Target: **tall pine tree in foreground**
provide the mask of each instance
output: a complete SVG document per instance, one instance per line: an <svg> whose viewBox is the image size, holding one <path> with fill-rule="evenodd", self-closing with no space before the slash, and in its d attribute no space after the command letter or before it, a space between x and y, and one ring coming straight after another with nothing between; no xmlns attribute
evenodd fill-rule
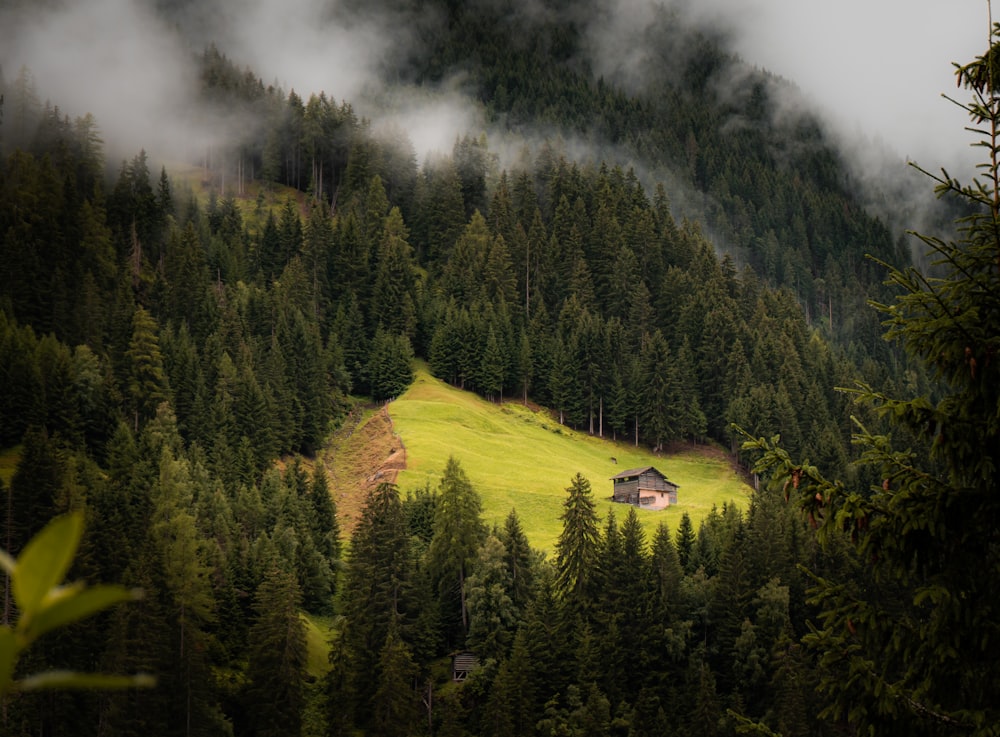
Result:
<svg viewBox="0 0 1000 737"><path fill-rule="evenodd" d="M900 290L894 303L873 305L883 315L887 339L900 341L912 358L923 363L936 381L934 396L893 397L860 385L856 399L892 425L894 435L873 433L859 423L855 441L863 450L862 463L875 469L882 483L864 490L827 480L815 466L793 461L776 439L748 441L744 447L765 451L755 470L796 496L829 547L849 539L858 572L851 581L816 580L811 597L820 610L817 626L804 640L819 658L822 688L828 702L822 716L852 725L854 733L886 735L996 735L1000 717L996 688L1000 678L1000 590L995 583L1000 564L1000 470L1000 168L1000 25L993 27L989 51L957 71L958 83L971 93L965 105L986 157L974 182L964 186L944 172L935 178L939 195L961 198L970 214L960 220L957 240L917 236L930 252L933 276L914 269L890 268L889 284Z"/></svg>
<svg viewBox="0 0 1000 737"><path fill-rule="evenodd" d="M444 622L449 633L460 644L468 632L467 580L487 532L481 519L482 501L456 458L450 456L441 480L434 520L434 535L428 551L428 559L432 574L437 579Z"/></svg>
<svg viewBox="0 0 1000 737"><path fill-rule="evenodd" d="M562 516L563 528L556 545L557 583L570 605L578 611L588 608L593 596L593 579L598 560L600 538L599 521L589 481L578 472L571 481Z"/></svg>
<svg viewBox="0 0 1000 737"><path fill-rule="evenodd" d="M274 567L267 572L256 594L254 605L257 619L250 631L249 661L247 671L246 708L252 727L252 733L258 737L298 734L301 727L304 704L304 683L306 675L307 649L305 626L298 612L301 595L294 575Z"/></svg>

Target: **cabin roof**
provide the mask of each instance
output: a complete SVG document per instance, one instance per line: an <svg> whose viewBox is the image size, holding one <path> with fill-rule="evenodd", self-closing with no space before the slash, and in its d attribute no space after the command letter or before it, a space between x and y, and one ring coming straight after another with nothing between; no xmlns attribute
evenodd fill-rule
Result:
<svg viewBox="0 0 1000 737"><path fill-rule="evenodd" d="M654 467L649 466L626 470L610 478L613 480L616 479L622 479L634 476L639 476L647 472L651 471L665 479L666 479L665 475Z"/></svg>
<svg viewBox="0 0 1000 737"><path fill-rule="evenodd" d="M676 489L680 488L678 485L671 481L660 471L651 465L645 467L635 468L626 470L610 478L617 487L619 481L623 481L629 478L653 475L657 476L668 485Z"/></svg>

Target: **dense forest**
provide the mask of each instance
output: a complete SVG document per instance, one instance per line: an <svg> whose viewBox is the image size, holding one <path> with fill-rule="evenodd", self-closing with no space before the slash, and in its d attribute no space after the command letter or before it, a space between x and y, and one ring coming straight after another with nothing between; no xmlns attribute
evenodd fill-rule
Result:
<svg viewBox="0 0 1000 737"><path fill-rule="evenodd" d="M2 547L15 555L54 515L82 509L87 531L72 576L142 588L145 597L51 635L30 650L19 668L156 674L151 690L17 693L4 700L0 719L9 735L593 735L854 734L867 727L909 734L989 733L989 658L965 671L965 705L909 669L912 658L953 673L968 630L929 613L928 604L984 595L971 621L980 627L992 600L968 577L949 583L957 514L995 518L970 495L935 529L931 495L892 541L861 550L855 540L879 540L879 490L928 483L906 459L933 457L928 473L948 480L954 442L980 490L995 487L989 453L966 464L996 433L996 418L974 439L943 431L956 411L963 429L995 403L995 312L976 307L980 343L964 324L959 371L933 364L947 349L934 335L886 342L875 304L891 305L895 292L883 279L918 293L921 282L904 280L910 250L864 207L846 168L813 119L773 122L769 92L781 81L747 69L746 95L716 97L713 85L739 63L703 34L687 33L666 15L656 27L672 69L640 91L606 80L574 60L580 37L572 24L505 24L501 4L428 2L446 22L406 59L386 59L386 77L429 85L471 59L477 99L494 125L512 135L538 123L626 150L647 167L572 156L559 135L525 149L517 164L503 165L482 131L459 136L451 151L420 161L402 129L375 127L346 102L271 86L211 44L197 52L201 104L255 122L238 137L198 153L198 177L176 177L145 150L108 162L99 119L68 116L37 87L28 67L0 80L0 445L18 458L6 496ZM314 456L353 408L395 398L409 386L414 358L424 359L436 376L494 401L534 401L577 430L668 451L676 443L720 443L762 479L747 509L726 506L695 530L688 519L647 539L632 508L599 520L587 478L567 478L562 535L553 551L533 550L513 509L502 529L483 525L477 494L456 456L434 489L376 488L351 536L342 535L327 475ZM304 615L332 622L328 671L310 675ZM987 400L956 409L945 397L968 367ZM925 649L893 639L890 621L923 622ZM894 416L912 456L894 456L879 439ZM702 193L693 217L675 218L672 189ZM480 665L462 682L452 680L451 655L474 652ZM973 91L993 87L984 62L964 79ZM995 532L972 547L993 569ZM860 459L850 440L860 426L872 443ZM993 652L995 624L981 629L983 653ZM866 670L857 663L882 649L888 659ZM912 408L890 402L892 396L929 397ZM859 403L836 387L856 387L872 401ZM4 625L17 617L4 584ZM992 204L971 191L971 213ZM948 544L917 561L938 535ZM909 589L930 582L921 599L907 599Z"/></svg>

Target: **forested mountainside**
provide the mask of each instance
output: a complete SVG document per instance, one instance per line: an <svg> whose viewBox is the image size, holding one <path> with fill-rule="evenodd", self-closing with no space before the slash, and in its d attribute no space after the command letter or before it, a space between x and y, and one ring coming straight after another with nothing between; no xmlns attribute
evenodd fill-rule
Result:
<svg viewBox="0 0 1000 737"><path fill-rule="evenodd" d="M815 721L829 703L814 687L828 677L819 654L799 644L817 614L801 564L821 577L854 576L859 562L844 538L821 550L785 487L763 484L745 512L727 506L694 531L689 523L646 540L633 509L597 520L587 478L568 479L563 533L556 551L532 551L513 510L503 529L486 529L457 451L437 490L374 490L351 541L342 540L326 474L313 455L352 406L393 398L409 385L413 357L426 359L436 376L495 400L532 400L573 427L663 449L676 442L721 442L745 463L733 423L759 438L779 434L785 450L862 491L883 482L881 468L848 466L852 413L877 432L885 415L834 390L860 380L888 395L929 394L927 373L882 339L878 316L864 300L890 301L883 270L864 255L904 266L907 253L853 193L851 178L813 120L773 124L768 90L781 81L746 71L745 95L719 97L719 75L737 68L708 37L687 35L666 16L648 32L663 35L664 70L640 89L594 74L574 53L580 35L572 24L511 24L501 4L417 3L433 20L424 43L386 61L385 75L409 84L431 84L461 66L493 123L513 135L542 124L557 134L503 163L478 130L456 139L452 151L420 161L402 128L380 128L320 91L285 91L209 44L197 52L202 103L249 123L190 162L157 162L144 150L110 162L99 119L64 114L24 69L0 81L3 104L0 140L0 446L18 462L7 480L4 547L16 555L49 518L68 509L85 509L88 529L73 575L143 588L146 597L42 641L18 667L155 673L158 688L107 694L19 694L6 699L1 717L7 734L327 735L731 734L744 714L784 734L844 734L857 715ZM330 624L329 663L309 667L302 613ZM626 152L644 166L570 154L571 135ZM463 684L452 683L448 656L469 649L482 664ZM920 454L935 437L901 428ZM701 218L674 216L675 196Z"/></svg>

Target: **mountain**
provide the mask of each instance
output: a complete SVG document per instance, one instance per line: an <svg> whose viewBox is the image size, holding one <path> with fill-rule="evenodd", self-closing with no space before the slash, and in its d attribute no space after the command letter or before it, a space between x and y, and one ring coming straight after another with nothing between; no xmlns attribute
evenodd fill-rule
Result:
<svg viewBox="0 0 1000 737"><path fill-rule="evenodd" d="M11 734L409 734L427 731L456 734L665 733L671 724L698 734L736 729L736 713L803 733L824 705L814 688L823 670L799 648L813 615L801 562L821 577L861 567L848 548L820 552L808 522L782 489L764 484L745 504L728 504L735 473L702 479L677 447L722 448L744 469L757 457L739 446L744 437L780 438L786 451L862 490L884 488L879 468L851 466L852 416L877 433L886 417L836 389L863 382L874 391L932 393L927 371L886 340L868 300L891 301L881 262L907 264L908 251L864 204L869 201L815 119L787 112L785 83L733 59L712 36L693 32L667 10L650 18L628 65L598 65L592 23L608 20L592 4L434 1L322 6L377 49L406 40L373 60L355 100L263 81L272 73L234 61L215 13L229 4L128 4L133 31L155 29L149 57L168 63L154 73L137 53L131 73L156 100L168 78L177 94L158 120L119 104L120 119L64 111L25 67L0 80L0 378L0 448L17 466L6 482L5 545L16 556L49 519L69 509L84 509L88 530L70 576L143 588L146 597L33 647L27 667L155 671L162 687L148 692L25 695L4 705ZM325 467L323 449L348 449L364 407L384 402L409 455L399 486L372 470L363 500L345 497L337 456ZM609 514L604 492L612 454L624 465L658 465L703 507L700 516ZM439 102L450 88L481 123L421 159L403 107L415 90ZM310 683L301 611L332 623L331 663L319 687ZM467 648L479 654L484 668L464 687L445 674L448 655ZM382 433L359 449L400 471L400 449ZM138 132L163 141L181 145L119 152ZM928 437L905 434L917 455L928 453ZM600 435L627 439L643 453L598 441ZM517 404L551 407L551 417L520 409Z"/></svg>

